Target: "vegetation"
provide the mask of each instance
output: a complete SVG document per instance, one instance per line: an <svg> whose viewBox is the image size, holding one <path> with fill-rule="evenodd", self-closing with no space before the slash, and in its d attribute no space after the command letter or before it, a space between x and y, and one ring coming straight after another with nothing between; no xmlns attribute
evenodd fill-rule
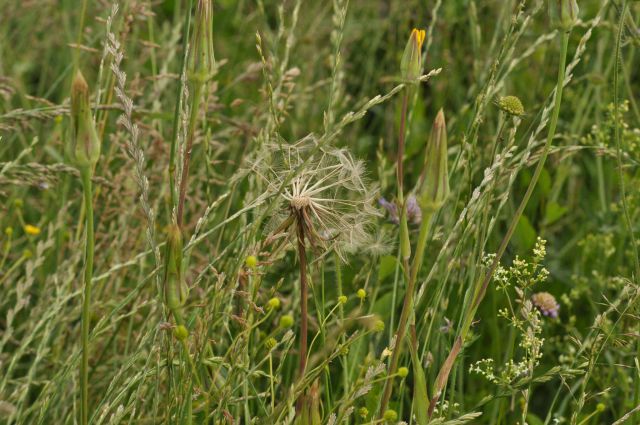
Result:
<svg viewBox="0 0 640 425"><path fill-rule="evenodd" d="M626 0L379 1L151 0L2 0L0 36L0 424L530 424L640 424L640 256L640 112L636 97L640 84L640 3Z"/></svg>

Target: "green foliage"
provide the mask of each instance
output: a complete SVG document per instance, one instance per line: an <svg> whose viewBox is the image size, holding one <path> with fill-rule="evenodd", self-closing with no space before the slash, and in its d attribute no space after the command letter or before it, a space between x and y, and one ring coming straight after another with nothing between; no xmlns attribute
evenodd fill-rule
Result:
<svg viewBox="0 0 640 425"><path fill-rule="evenodd" d="M0 406L0 424L80 423L82 343L88 344L88 423L331 424L411 423L458 424L564 424L640 423L640 414L630 413L640 402L637 248L640 231L640 144L638 2L587 0L576 2L400 0L266 1L152 1L88 2L86 11L72 0L7 1L0 17ZM571 30L559 117L547 160L520 218L515 213L539 165L552 116L561 47L553 22ZM483 279L514 217L517 225L480 304L473 306ZM396 172L402 105L407 98L402 200L399 204ZM425 187L437 194L438 211L411 205ZM308 319L306 368L299 373L302 318ZM307 315L301 309L301 272L309 290ZM85 272L85 251L95 250L92 272ZM83 310L82 288L90 288L90 301ZM434 136L447 143L427 144L435 120ZM389 405L381 408L386 384L390 389ZM395 338L405 320L406 338ZM82 338L82 323L89 326L87 339ZM389 367L395 352L399 369Z"/></svg>

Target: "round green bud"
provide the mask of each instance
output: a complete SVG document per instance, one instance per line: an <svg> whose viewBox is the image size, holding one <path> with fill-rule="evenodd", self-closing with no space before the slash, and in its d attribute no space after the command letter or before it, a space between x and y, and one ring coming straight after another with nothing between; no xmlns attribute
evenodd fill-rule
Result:
<svg viewBox="0 0 640 425"><path fill-rule="evenodd" d="M342 295L338 297L338 303L343 304L345 304L347 302L348 298L346 296Z"/></svg>
<svg viewBox="0 0 640 425"><path fill-rule="evenodd" d="M32 257L32 251L28 249L25 249L22 254L22 256L26 259L28 259Z"/></svg>
<svg viewBox="0 0 640 425"><path fill-rule="evenodd" d="M340 354L344 356L348 355L349 351L349 347L347 346L343 346L340 351Z"/></svg>
<svg viewBox="0 0 640 425"><path fill-rule="evenodd" d="M365 407L361 407L358 411L359 416L363 419L365 419L368 417L369 413L368 409Z"/></svg>
<svg viewBox="0 0 640 425"><path fill-rule="evenodd" d="M181 341L183 341L187 339L189 335L189 331L187 329L184 325L178 325L173 329L173 333L176 338Z"/></svg>
<svg viewBox="0 0 640 425"><path fill-rule="evenodd" d="M515 116L520 116L524 115L525 111L522 103L518 97L514 96L503 96L498 99L496 103L499 108L506 113Z"/></svg>
<svg viewBox="0 0 640 425"><path fill-rule="evenodd" d="M404 367L400 367L397 373L399 377L403 378L407 377L409 372L408 368Z"/></svg>
<svg viewBox="0 0 640 425"><path fill-rule="evenodd" d="M270 350L274 348L277 344L277 340L275 338L271 337L265 341L265 346Z"/></svg>
<svg viewBox="0 0 640 425"><path fill-rule="evenodd" d="M596 411L599 412L604 412L606 409L606 405L603 403L598 403L596 407Z"/></svg>
<svg viewBox="0 0 640 425"><path fill-rule="evenodd" d="M272 297L268 302L268 307L271 309L278 309L280 306L280 300L276 297Z"/></svg>
<svg viewBox="0 0 640 425"><path fill-rule="evenodd" d="M388 421L389 422L393 422L397 421L398 417L398 415L396 411L391 409L389 409L385 411L383 416L384 420Z"/></svg>
<svg viewBox="0 0 640 425"><path fill-rule="evenodd" d="M5 233L8 237L12 236L13 232L13 228L10 226L9 226L5 228Z"/></svg>
<svg viewBox="0 0 640 425"><path fill-rule="evenodd" d="M366 298L367 294L365 290L363 289L358 289L357 293L357 297L362 300L365 298Z"/></svg>
<svg viewBox="0 0 640 425"><path fill-rule="evenodd" d="M376 332L380 332L384 331L385 327L385 325L383 321L382 320L378 320L374 323L373 328L373 330Z"/></svg>
<svg viewBox="0 0 640 425"><path fill-rule="evenodd" d="M245 261L245 265L250 269L255 269L257 266L258 260L256 256L252 255L251 255L247 257Z"/></svg>
<svg viewBox="0 0 640 425"><path fill-rule="evenodd" d="M280 318L279 323L279 327L282 328L288 328L292 327L294 323L294 318L290 315L284 315Z"/></svg>
<svg viewBox="0 0 640 425"><path fill-rule="evenodd" d="M14 206L19 209L21 209L23 207L24 203L22 199L15 199L14 202Z"/></svg>

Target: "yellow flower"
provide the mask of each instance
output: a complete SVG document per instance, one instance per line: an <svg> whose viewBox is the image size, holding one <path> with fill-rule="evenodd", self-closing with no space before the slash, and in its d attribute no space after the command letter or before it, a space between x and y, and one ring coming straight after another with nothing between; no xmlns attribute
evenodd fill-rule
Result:
<svg viewBox="0 0 640 425"><path fill-rule="evenodd" d="M410 37L405 48L401 62L401 74L404 79L409 80L413 80L418 77L422 69L422 58L421 51L425 38L426 34L425 30L419 30L414 28L411 33Z"/></svg>
<svg viewBox="0 0 640 425"><path fill-rule="evenodd" d="M28 224L24 226L24 230L28 235L32 235L34 236L39 235L41 231L39 227L32 225Z"/></svg>

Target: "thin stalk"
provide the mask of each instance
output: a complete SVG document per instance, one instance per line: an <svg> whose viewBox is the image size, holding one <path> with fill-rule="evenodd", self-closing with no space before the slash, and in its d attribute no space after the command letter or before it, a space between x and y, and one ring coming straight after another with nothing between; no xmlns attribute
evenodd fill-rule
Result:
<svg viewBox="0 0 640 425"><path fill-rule="evenodd" d="M619 121L620 120L619 81L619 73L620 63L622 59L621 50L621 42L624 25L624 21L628 6L626 0L623 3L616 41L616 55L614 69L614 110L615 120L614 133L616 148L616 159L618 176L620 187L620 193L622 209L626 226L630 236L634 259L635 273L635 281L640 277L640 261L632 223L626 199L626 193L622 160L622 153ZM638 374L634 374L634 404L638 405L640 401L640 378ZM640 356L640 340L636 345L637 356Z"/></svg>
<svg viewBox="0 0 640 425"><path fill-rule="evenodd" d="M81 425L87 425L89 413L88 388L89 331L90 325L90 304L92 284L94 255L94 229L93 216L92 193L91 172L90 168L86 167L81 169L81 174L85 207L86 229L85 258L84 283L83 300L81 322L81 337L82 347L81 374L80 382L81 390Z"/></svg>
<svg viewBox="0 0 640 425"><path fill-rule="evenodd" d="M177 96L178 100L175 105L173 121L172 135L170 147L169 172L170 197L171 203L171 208L175 208L176 202L175 177L174 177L176 166L175 161L177 140L180 121L180 116L182 109L182 81L179 81L177 87ZM183 31L183 42L182 44L183 54L180 72L184 72L185 63L187 62L187 49L191 16L191 13L186 13ZM189 1L189 12L192 8L192 0Z"/></svg>
<svg viewBox="0 0 640 425"><path fill-rule="evenodd" d="M203 83L196 81L194 85L194 95L192 99L192 103L190 113L189 126L187 136L187 142L184 153L182 172L179 189L179 194L177 214L177 224L182 230L183 226L184 203L185 205L187 183L188 179L190 165L190 161L195 135L195 128L199 111L203 88Z"/></svg>
<svg viewBox="0 0 640 425"><path fill-rule="evenodd" d="M481 282L477 287L464 315L462 326L447 358L441 368L436 379L434 395L429 408L429 415L431 416L457 357L473 321L478 307L483 298L489 284L512 237L518 222L536 186L545 164L556 129L559 116L561 102L564 83L567 51L570 31L562 33L560 59L554 107L543 151L525 194L512 218L506 234L503 238L493 262Z"/></svg>
<svg viewBox="0 0 640 425"><path fill-rule="evenodd" d="M307 262L305 246L305 238L303 218L300 213L297 219L297 235L299 260L300 280L301 289L300 296L301 316L300 337L299 360L299 380L303 379L306 367L307 355L308 312L308 289L306 271L307 273ZM296 410L299 414L304 397L300 396L296 404Z"/></svg>
<svg viewBox="0 0 640 425"><path fill-rule="evenodd" d="M424 214L420 227L419 236L415 254L406 290L402 309L396 333L396 344L392 354L390 366L388 374L389 378L386 381L379 412L379 419L382 419L388 405L391 395L393 387L393 380L391 377L396 373L399 359L402 349L402 342L406 332L408 320L413 308L413 300L415 285L418 273L422 265L422 261L424 254L433 216L433 210Z"/></svg>

